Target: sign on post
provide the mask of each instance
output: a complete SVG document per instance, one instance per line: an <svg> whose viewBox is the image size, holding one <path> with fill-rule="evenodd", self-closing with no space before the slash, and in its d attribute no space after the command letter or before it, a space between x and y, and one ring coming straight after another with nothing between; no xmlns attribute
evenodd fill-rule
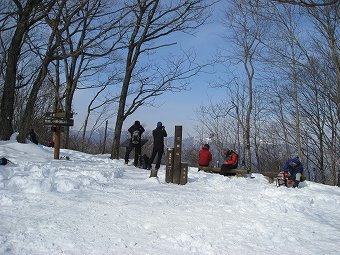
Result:
<svg viewBox="0 0 340 255"><path fill-rule="evenodd" d="M174 153L174 149L172 148L168 148L167 150L166 167L166 172L165 181L168 183L172 183L173 177L173 171Z"/></svg>
<svg viewBox="0 0 340 255"><path fill-rule="evenodd" d="M165 181L168 183L172 183L184 185L187 183L188 175L188 164L186 163L182 163L181 160L182 138L182 126L175 126L175 135L174 148L168 148L167 151L166 172Z"/></svg>
<svg viewBox="0 0 340 255"><path fill-rule="evenodd" d="M72 126L74 125L73 114L74 113L62 112L47 112L44 121L45 125L60 126Z"/></svg>
<svg viewBox="0 0 340 255"><path fill-rule="evenodd" d="M188 175L188 163L181 163L180 181L181 186L182 185L185 185L187 183Z"/></svg>
<svg viewBox="0 0 340 255"><path fill-rule="evenodd" d="M69 112L47 112L44 120L44 124L47 125L51 125L54 132L54 159L59 159L60 145L61 128L64 126L74 126L73 113Z"/></svg>
<svg viewBox="0 0 340 255"><path fill-rule="evenodd" d="M173 179L173 183L175 183L180 184L180 180L181 162L181 157L182 139L182 126L175 126L175 130L174 153L174 160Z"/></svg>

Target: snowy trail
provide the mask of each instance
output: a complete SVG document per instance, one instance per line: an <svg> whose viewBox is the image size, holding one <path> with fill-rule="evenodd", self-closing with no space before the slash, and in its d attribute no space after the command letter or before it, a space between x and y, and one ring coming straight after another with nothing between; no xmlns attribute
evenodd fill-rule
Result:
<svg viewBox="0 0 340 255"><path fill-rule="evenodd" d="M124 165L122 160L110 160L108 155L91 155L63 149L62 154L69 156L71 160L51 160L53 153L49 148L42 148L29 144L24 146L15 142L0 142L0 155L7 155L17 166L0 166L0 254L51 254L167 254L269 254L296 254L315 255L324 254L337 255L340 245L340 188L307 182L299 189L276 188L275 184L271 184L261 175L256 174L254 179L228 177L202 172L198 172L196 168L189 168L189 179L186 185L167 184L164 179L165 173L164 165L159 172L159 180L149 177L149 171Z"/></svg>

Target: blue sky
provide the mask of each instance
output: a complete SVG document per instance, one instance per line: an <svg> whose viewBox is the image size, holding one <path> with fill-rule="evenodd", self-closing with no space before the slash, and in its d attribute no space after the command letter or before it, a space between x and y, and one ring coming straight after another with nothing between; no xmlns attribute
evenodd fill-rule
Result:
<svg viewBox="0 0 340 255"><path fill-rule="evenodd" d="M197 119L196 112L200 105L208 103L211 99L215 99L219 101L226 95L225 90L221 89L213 89L208 85L222 74L217 72L211 74L211 71L216 68L211 65L208 69L209 73L202 73L195 77L191 78L190 83L191 90L177 93L166 93L158 97L155 102L156 107L144 107L140 108L133 114L126 119L123 129L127 129L135 120L139 120L143 124L146 129L155 129L157 121L161 121L166 127L170 136L174 134L175 125L183 125L183 136L196 136L195 127L198 123L194 120ZM177 34L176 45L172 46L168 50L176 53L177 50L179 53L181 48L185 50L194 50L200 63L210 62L218 49L225 48L225 42L221 37L225 30L221 23L216 18L221 15L221 9L217 9L209 23L199 28L195 35L181 34ZM79 126L82 124L88 101L88 96L86 100L80 100L76 101L74 106L77 113L75 116L75 127ZM109 127L114 128L115 117L109 121Z"/></svg>

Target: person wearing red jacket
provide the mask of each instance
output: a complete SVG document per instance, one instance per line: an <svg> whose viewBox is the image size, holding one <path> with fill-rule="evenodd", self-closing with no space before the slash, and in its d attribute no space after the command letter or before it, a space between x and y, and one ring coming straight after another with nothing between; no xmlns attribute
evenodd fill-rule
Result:
<svg viewBox="0 0 340 255"><path fill-rule="evenodd" d="M232 174L228 173L228 170L235 169L238 167L238 154L232 150L228 149L226 153L226 156L224 164L221 165L221 169L220 174L225 176L230 175L234 175L236 174Z"/></svg>
<svg viewBox="0 0 340 255"><path fill-rule="evenodd" d="M209 152L210 147L209 144L204 144L204 145L200 151L199 152L198 162L199 166L209 166L209 164L212 159L212 155L210 151Z"/></svg>

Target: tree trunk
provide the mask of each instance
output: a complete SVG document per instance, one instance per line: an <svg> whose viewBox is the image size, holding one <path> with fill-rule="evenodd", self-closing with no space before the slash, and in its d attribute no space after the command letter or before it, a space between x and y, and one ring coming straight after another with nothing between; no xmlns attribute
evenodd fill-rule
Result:
<svg viewBox="0 0 340 255"><path fill-rule="evenodd" d="M30 15L35 7L41 2L37 0L29 0L26 5L23 11L19 16L19 18L14 35L11 42L8 52L7 64L4 84L3 93L1 101L0 118L0 140L9 140L13 132L13 128L12 124L14 111L14 107L15 89L17 70L17 65L19 58L21 50L24 34L28 31L30 24Z"/></svg>
<svg viewBox="0 0 340 255"><path fill-rule="evenodd" d="M118 110L117 115L115 128L113 141L111 153L111 159L119 159L120 135L121 137L122 128L125 118L125 107L128 90L129 85L132 73L131 69L127 68L127 70L123 84L122 88L121 93Z"/></svg>
<svg viewBox="0 0 340 255"><path fill-rule="evenodd" d="M23 143L25 143L26 137L26 135L31 127L31 122L33 118L34 114L34 106L37 99L37 96L40 89L47 74L49 64L51 59L48 55L44 60L40 70L37 78L33 85L29 98L27 102L26 106L19 129L18 142Z"/></svg>

